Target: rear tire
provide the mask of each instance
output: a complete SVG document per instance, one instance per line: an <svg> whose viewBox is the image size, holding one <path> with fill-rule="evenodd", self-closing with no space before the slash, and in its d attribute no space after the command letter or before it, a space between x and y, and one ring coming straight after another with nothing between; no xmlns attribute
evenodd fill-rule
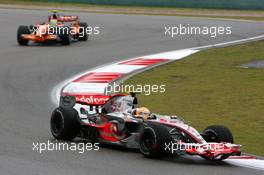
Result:
<svg viewBox="0 0 264 175"><path fill-rule="evenodd" d="M58 27L59 33L59 37L61 41L62 46L63 45L70 45L71 41L70 28L65 26L61 27Z"/></svg>
<svg viewBox="0 0 264 175"><path fill-rule="evenodd" d="M57 108L53 111L50 122L50 126L51 132L54 137L59 140L67 140L69 141L75 138L77 135L79 131L79 125L77 117L78 117L78 113L75 109L71 108L64 108L61 107Z"/></svg>
<svg viewBox="0 0 264 175"><path fill-rule="evenodd" d="M87 41L88 39L88 35L86 31L86 29L88 26L88 24L84 22L80 22L80 28L78 36L78 40L81 41ZM80 34L81 32L81 36Z"/></svg>
<svg viewBox="0 0 264 175"><path fill-rule="evenodd" d="M63 45L70 45L70 41L71 43L70 39L70 35L68 34L62 34L64 35L60 35L61 43Z"/></svg>
<svg viewBox="0 0 264 175"><path fill-rule="evenodd" d="M19 26L18 30L17 31L17 41L20 45L24 46L28 45L28 43L29 41L24 39L22 36L24 34L30 34L30 30L29 30L28 26Z"/></svg>
<svg viewBox="0 0 264 175"><path fill-rule="evenodd" d="M165 143L167 144L171 142L171 137L168 130L165 126L159 124L153 123L148 123L147 125L140 134L139 143L139 147L141 152L145 157L150 158L161 158L167 155L167 154L165 150Z"/></svg>

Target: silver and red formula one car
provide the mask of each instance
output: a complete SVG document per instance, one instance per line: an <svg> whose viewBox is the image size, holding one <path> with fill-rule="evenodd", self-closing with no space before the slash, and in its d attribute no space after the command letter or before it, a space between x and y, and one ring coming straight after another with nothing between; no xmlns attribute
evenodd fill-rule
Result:
<svg viewBox="0 0 264 175"><path fill-rule="evenodd" d="M137 98L135 95L119 94L108 96L104 95L78 94L69 94L60 98L60 106L54 110L51 116L50 125L52 135L57 139L64 140L71 140L77 137L88 139L93 142L105 143L123 146L123 147L140 149L141 153L146 157L153 158L160 158L167 155L181 155L185 154L192 155L198 155L209 160L222 160L227 158L232 155L241 155L240 145L234 144L233 136L228 128L220 125L214 125L207 127L201 134L187 123L181 118L176 116L161 115L152 113L145 107L137 108Z"/></svg>

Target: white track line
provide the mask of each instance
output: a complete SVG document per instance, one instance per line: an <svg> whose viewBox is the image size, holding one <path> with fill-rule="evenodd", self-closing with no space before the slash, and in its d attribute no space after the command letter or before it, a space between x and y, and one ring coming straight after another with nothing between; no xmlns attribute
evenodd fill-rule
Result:
<svg viewBox="0 0 264 175"><path fill-rule="evenodd" d="M195 47L191 49L205 49L215 47L223 47L225 46L238 44L248 42L257 40L264 39L264 35L260 35L258 36L253 37L237 40L232 41L228 42L225 42L217 44L214 44L205 46Z"/></svg>
<svg viewBox="0 0 264 175"><path fill-rule="evenodd" d="M237 166L241 166L243 167L255 169L264 171L264 160L256 159L225 159L227 160L223 160L226 162L233 165Z"/></svg>

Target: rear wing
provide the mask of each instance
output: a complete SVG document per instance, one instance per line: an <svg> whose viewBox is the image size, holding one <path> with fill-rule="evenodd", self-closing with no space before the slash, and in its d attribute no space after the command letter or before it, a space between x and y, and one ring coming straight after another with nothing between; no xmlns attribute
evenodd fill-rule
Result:
<svg viewBox="0 0 264 175"><path fill-rule="evenodd" d="M60 16L58 19L58 21L63 22L69 22L78 21L78 16Z"/></svg>

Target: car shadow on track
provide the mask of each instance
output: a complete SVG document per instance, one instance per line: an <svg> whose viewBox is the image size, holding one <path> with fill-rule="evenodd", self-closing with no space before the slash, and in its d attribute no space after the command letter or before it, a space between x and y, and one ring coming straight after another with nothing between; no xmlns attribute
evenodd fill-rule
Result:
<svg viewBox="0 0 264 175"><path fill-rule="evenodd" d="M35 43L31 42L26 46L22 46L18 44L16 45L19 47L65 47L73 45L75 46L75 45L79 46L77 45L82 45L83 43L83 41L72 41L70 45L62 45L62 44L58 42L54 42L50 41L52 42L39 43Z"/></svg>
<svg viewBox="0 0 264 175"><path fill-rule="evenodd" d="M206 165L207 166L215 166L220 167L218 166L225 167L234 167L234 165L232 165L224 161L212 161L206 160L202 158L199 156L191 156L186 155L182 156L170 156L160 159L149 159L149 160L154 161L160 161L168 163L186 164L187 165L202 166ZM140 159L143 159L148 160L148 159L141 155L140 150L136 149L130 149L122 147L117 145L101 144L100 145L100 149L102 149L112 151L116 151L121 153L136 154L138 155ZM88 143L90 142L84 139L75 139L74 142L77 143Z"/></svg>

